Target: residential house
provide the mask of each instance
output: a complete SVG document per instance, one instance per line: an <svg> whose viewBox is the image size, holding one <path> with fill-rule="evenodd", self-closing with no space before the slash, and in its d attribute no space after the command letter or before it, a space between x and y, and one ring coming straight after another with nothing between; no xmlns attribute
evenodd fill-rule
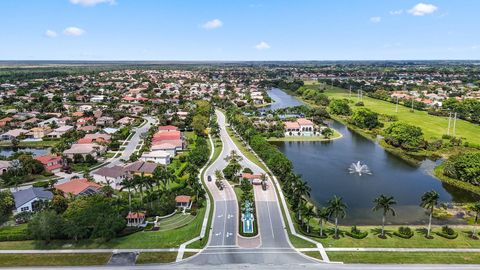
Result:
<svg viewBox="0 0 480 270"><path fill-rule="evenodd" d="M100 126L104 127L113 125L114 119L112 117L102 116L96 120L96 126Z"/></svg>
<svg viewBox="0 0 480 270"><path fill-rule="evenodd" d="M67 157L73 159L74 154L79 154L83 156L84 158L88 155L92 155L93 157L97 157L106 152L106 147L101 145L90 143L88 144L73 144L70 149L68 149L63 152Z"/></svg>
<svg viewBox="0 0 480 270"><path fill-rule="evenodd" d="M59 172L63 165L63 160L61 156L51 155L44 155L42 156L38 156L33 159L37 160L42 163L46 171L53 172Z"/></svg>
<svg viewBox="0 0 480 270"><path fill-rule="evenodd" d="M55 189L62 191L64 194L72 196L80 196L89 195L95 193L96 193L100 190L102 186L94 182L91 182L84 178L80 178L82 179L73 179L67 182L61 184L55 185Z"/></svg>
<svg viewBox="0 0 480 270"><path fill-rule="evenodd" d="M25 212L34 212L36 209L39 202L44 201L50 201L53 197L53 193L42 188L34 187L17 191L12 194L14 198L15 203L15 207L14 214Z"/></svg>
<svg viewBox="0 0 480 270"><path fill-rule="evenodd" d="M36 127L29 130L31 131L26 134L27 138L40 139L41 139L51 132L53 130L48 126L45 126L41 127Z"/></svg>
<svg viewBox="0 0 480 270"><path fill-rule="evenodd" d="M121 126L127 126L131 124L135 121L135 119L130 117L124 117L120 119L115 123Z"/></svg>
<svg viewBox="0 0 480 270"><path fill-rule="evenodd" d="M0 135L1 140L11 140L23 135L27 134L30 131L23 129L12 129L14 130L10 130Z"/></svg>
<svg viewBox="0 0 480 270"><path fill-rule="evenodd" d="M285 131L285 136L320 136L320 133L318 129L314 124L313 122L307 119L303 118L300 118L295 121L287 121L284 123Z"/></svg>
<svg viewBox="0 0 480 270"><path fill-rule="evenodd" d="M144 152L139 159L146 162L152 162L164 165L166 165L170 164L170 161L171 157L169 153L164 151L158 150L159 151Z"/></svg>
<svg viewBox="0 0 480 270"><path fill-rule="evenodd" d="M141 161L137 161L132 163L128 164L124 167L125 171L129 173L131 175L139 175L143 174L146 176L152 176L155 170L158 166L158 164L150 162Z"/></svg>
<svg viewBox="0 0 480 270"><path fill-rule="evenodd" d="M55 129L50 133L47 136L47 137L52 138L61 138L61 136L68 132L68 131L73 130L74 126L64 125Z"/></svg>
<svg viewBox="0 0 480 270"><path fill-rule="evenodd" d="M125 167L118 166L114 166L112 167L103 167L99 169L92 173L92 175L94 178L96 182L98 182L110 185L111 187L115 189L119 189L122 187L121 182L127 177L127 173L124 168Z"/></svg>

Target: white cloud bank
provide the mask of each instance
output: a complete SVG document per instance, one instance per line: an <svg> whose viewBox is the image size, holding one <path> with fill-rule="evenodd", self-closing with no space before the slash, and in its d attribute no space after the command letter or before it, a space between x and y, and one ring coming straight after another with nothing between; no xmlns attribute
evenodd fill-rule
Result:
<svg viewBox="0 0 480 270"><path fill-rule="evenodd" d="M419 3L412 8L413 9L408 10L408 14L409 13L415 16L422 16L433 13L434 12L438 10L438 7L432 4L420 3Z"/></svg>
<svg viewBox="0 0 480 270"><path fill-rule="evenodd" d="M267 42L263 41L262 41L256 45L255 46L256 49L259 50L263 50L270 49L271 47Z"/></svg>
<svg viewBox="0 0 480 270"><path fill-rule="evenodd" d="M52 30L46 30L45 32L45 36L50 38L54 38L58 36L57 32L56 32Z"/></svg>
<svg viewBox="0 0 480 270"><path fill-rule="evenodd" d="M381 21L381 17L377 16L373 17L371 17L370 20L372 23L380 23Z"/></svg>
<svg viewBox="0 0 480 270"><path fill-rule="evenodd" d="M221 20L217 19L212 19L214 20L208 21L202 25L202 28L209 30L210 30L222 27L223 23Z"/></svg>
<svg viewBox="0 0 480 270"><path fill-rule="evenodd" d="M65 35L72 36L80 36L84 34L85 34L86 31L80 28L76 27L66 27L63 32Z"/></svg>
<svg viewBox="0 0 480 270"><path fill-rule="evenodd" d="M86 6L94 6L98 4L105 3L107 3L111 5L116 4L115 0L70 0L70 3L77 5Z"/></svg>

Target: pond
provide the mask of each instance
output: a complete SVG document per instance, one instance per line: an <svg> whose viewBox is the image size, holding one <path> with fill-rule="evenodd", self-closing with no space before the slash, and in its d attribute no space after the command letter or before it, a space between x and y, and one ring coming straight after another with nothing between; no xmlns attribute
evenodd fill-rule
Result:
<svg viewBox="0 0 480 270"><path fill-rule="evenodd" d="M44 155L49 153L49 149L47 148L32 148L24 147L26 148L20 147L0 147L0 156L9 157L15 153L20 152L29 152L33 154L33 156L37 156Z"/></svg>
<svg viewBox="0 0 480 270"><path fill-rule="evenodd" d="M431 175L433 168L439 163L431 160L424 160L419 167L413 166L399 158L387 152L378 144L355 133L339 122L331 121L329 125L343 134L343 138L329 142L274 142L278 147L293 163L295 172L301 174L312 189L311 194L312 199L322 206L334 195L341 196L348 206L347 216L341 223L348 224L366 225L380 223L381 214L372 212L374 198L381 194L394 197L397 202L396 208L397 216L387 218L388 222L394 224L423 224L429 219L424 210L419 206L421 197L424 192L435 189L439 194L442 202L468 202L480 199L478 195L443 183ZM350 173L348 169L352 163L360 161L368 166L372 173L360 175ZM448 223L463 223L463 219L453 218L448 220ZM435 223L444 223L446 220L436 220Z"/></svg>
<svg viewBox="0 0 480 270"><path fill-rule="evenodd" d="M282 108L299 106L304 104L301 101L283 91L277 88L273 88L268 91L267 90L268 94L272 99L272 104L261 108L261 110L274 110Z"/></svg>

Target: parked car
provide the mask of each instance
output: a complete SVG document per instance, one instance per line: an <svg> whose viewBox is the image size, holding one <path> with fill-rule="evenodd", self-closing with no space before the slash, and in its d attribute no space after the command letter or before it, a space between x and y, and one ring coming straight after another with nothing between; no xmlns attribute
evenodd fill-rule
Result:
<svg viewBox="0 0 480 270"><path fill-rule="evenodd" d="M209 175L208 174L207 179L210 183L212 181L212 177Z"/></svg>

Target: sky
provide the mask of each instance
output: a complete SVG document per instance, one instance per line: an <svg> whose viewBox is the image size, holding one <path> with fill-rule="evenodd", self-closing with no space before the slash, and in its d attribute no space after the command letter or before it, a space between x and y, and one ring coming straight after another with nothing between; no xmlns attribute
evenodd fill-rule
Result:
<svg viewBox="0 0 480 270"><path fill-rule="evenodd" d="M391 60L480 59L480 0L437 0L433 1L385 0L183 0L1 0L0 5L0 60L216 60L220 61L283 60Z"/></svg>

